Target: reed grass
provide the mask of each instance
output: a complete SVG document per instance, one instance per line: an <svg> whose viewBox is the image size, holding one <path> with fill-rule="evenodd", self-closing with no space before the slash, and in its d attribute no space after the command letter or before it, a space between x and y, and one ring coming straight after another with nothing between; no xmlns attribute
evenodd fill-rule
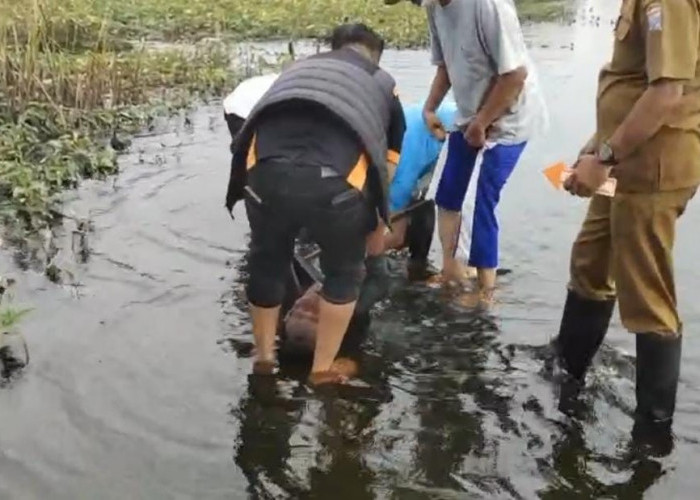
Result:
<svg viewBox="0 0 700 500"><path fill-rule="evenodd" d="M187 102L185 97L219 95L233 85L237 74L231 68L231 54L222 44L202 43L184 49L147 50L143 45L129 44L129 50L122 50L109 41L111 20L83 14L88 1L70 0L65 4L44 0L32 0L28 3L5 0L0 17L5 20L0 25L0 217L12 234L20 237L49 225L54 219L59 194L63 189L75 187L81 179L110 175L117 171L116 153L109 147L108 140L116 132L134 132L154 113Z"/></svg>

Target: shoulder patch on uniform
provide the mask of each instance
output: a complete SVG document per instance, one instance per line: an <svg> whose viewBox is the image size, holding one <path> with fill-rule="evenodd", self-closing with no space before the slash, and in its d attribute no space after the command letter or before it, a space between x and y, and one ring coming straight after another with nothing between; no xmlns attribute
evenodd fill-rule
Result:
<svg viewBox="0 0 700 500"><path fill-rule="evenodd" d="M648 28L649 31L662 31L662 5L658 2L654 2L647 7L646 12Z"/></svg>

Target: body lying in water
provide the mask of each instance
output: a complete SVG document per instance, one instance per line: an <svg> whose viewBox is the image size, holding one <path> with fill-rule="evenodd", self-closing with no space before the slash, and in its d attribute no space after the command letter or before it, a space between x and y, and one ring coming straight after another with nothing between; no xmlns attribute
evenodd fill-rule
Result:
<svg viewBox="0 0 700 500"><path fill-rule="evenodd" d="M280 361L298 364L310 363L314 353L319 317L321 284L320 273L303 256L297 255L289 273L283 319L280 325L278 354ZM386 297L389 289L389 277L385 255L367 258L365 276L357 303L333 369L347 378L355 377L358 369L356 361L370 325L370 312L374 305ZM406 229L404 238L391 248L397 250L408 249L408 279L423 280L433 275L427 259L435 223L435 206L430 200L413 200L401 220L405 222ZM398 240L387 238L387 242Z"/></svg>

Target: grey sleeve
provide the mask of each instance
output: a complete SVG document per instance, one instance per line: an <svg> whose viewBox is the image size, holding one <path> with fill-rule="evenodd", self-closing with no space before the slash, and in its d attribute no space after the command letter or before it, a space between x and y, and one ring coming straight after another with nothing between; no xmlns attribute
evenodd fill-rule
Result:
<svg viewBox="0 0 700 500"><path fill-rule="evenodd" d="M505 0L477 0L477 28L480 40L483 48L491 60L495 70L500 74L511 72L519 67L527 65L527 51L517 13L512 3Z"/></svg>
<svg viewBox="0 0 700 500"><path fill-rule="evenodd" d="M430 36L431 58L432 65L440 65L444 64L444 58L440 40L434 18L434 15L432 11L428 11L427 16Z"/></svg>

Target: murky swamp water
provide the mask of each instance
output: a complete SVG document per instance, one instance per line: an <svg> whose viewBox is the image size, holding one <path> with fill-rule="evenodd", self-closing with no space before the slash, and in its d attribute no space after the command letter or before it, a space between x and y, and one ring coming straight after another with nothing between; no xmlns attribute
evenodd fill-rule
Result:
<svg viewBox="0 0 700 500"><path fill-rule="evenodd" d="M67 211L92 220L95 230L88 235L90 258L81 263L71 251L72 221L67 221L58 262L72 273L63 287L48 283L41 274L15 268L9 249L0 254L0 268L20 278L17 299L36 308L22 325L33 359L23 375L0 389L0 499L345 498L449 499L454 498L642 498L696 498L700 426L695 416L700 406L700 308L690 290L700 277L693 254L700 214L694 204L681 222L677 248L678 294L687 329L676 423L676 450L665 459L630 461L627 454L633 405L633 339L615 323L593 372L587 396L589 412L575 422L558 412L553 387L541 374L543 347L557 330L564 298L569 249L585 211L585 202L551 190L540 170L557 159L571 160L592 129L596 73L610 52L616 4L591 0L600 22L525 27L552 115L551 134L532 143L506 189L501 207L502 265L514 271L505 278L500 306L489 316L466 313L445 305L437 292L417 285L406 286L398 270L393 297L376 312L361 376L371 389L311 392L297 378L283 376L267 387L249 383L251 336L242 292L248 229L242 205L233 223L222 206L228 167L228 136L219 105L201 108L191 116L191 125L175 124L165 134L137 139L122 160L123 173L107 183L90 182L71 195ZM427 51L387 52L384 65L397 77L405 102L425 97L432 74Z"/></svg>

